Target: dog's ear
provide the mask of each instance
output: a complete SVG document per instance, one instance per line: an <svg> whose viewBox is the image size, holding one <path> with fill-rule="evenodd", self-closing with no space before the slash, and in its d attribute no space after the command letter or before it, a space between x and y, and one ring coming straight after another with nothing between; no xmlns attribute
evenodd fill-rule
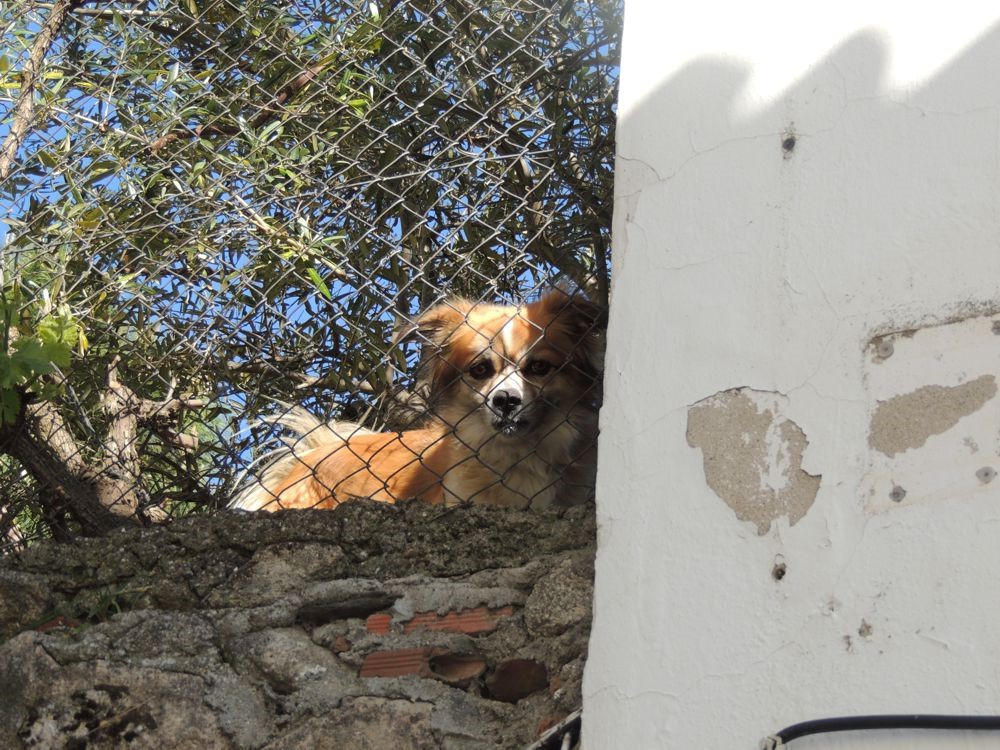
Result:
<svg viewBox="0 0 1000 750"><path fill-rule="evenodd" d="M573 292L557 287L544 295L530 306L536 309L528 314L534 320L543 321L543 325L561 333L572 344L572 351L568 352L577 363L584 366L594 374L599 374L603 369L605 331L607 324L607 312L605 307L592 300L582 292Z"/></svg>
<svg viewBox="0 0 1000 750"><path fill-rule="evenodd" d="M460 298L451 298L426 310L401 331L397 333L397 343L418 342L420 346L420 360L417 372L417 380L428 385L433 397L439 394L461 374L461 370L453 365L449 356L449 341L462 327L474 305L470 301Z"/></svg>
<svg viewBox="0 0 1000 750"><path fill-rule="evenodd" d="M473 303L463 298L451 298L430 308L397 332L396 339L398 343L417 342L424 346L429 344L442 349L451 336L462 326L473 307Z"/></svg>
<svg viewBox="0 0 1000 750"><path fill-rule="evenodd" d="M569 292L561 288L554 288L529 306L529 317L533 320L544 321L546 325L555 326L564 332L573 336L585 337L596 334L602 334L607 324L607 316L605 308L592 300L581 292Z"/></svg>
<svg viewBox="0 0 1000 750"><path fill-rule="evenodd" d="M581 292L570 292L557 287L540 298L538 303L551 319L576 334L585 335L606 329L607 317L606 309Z"/></svg>

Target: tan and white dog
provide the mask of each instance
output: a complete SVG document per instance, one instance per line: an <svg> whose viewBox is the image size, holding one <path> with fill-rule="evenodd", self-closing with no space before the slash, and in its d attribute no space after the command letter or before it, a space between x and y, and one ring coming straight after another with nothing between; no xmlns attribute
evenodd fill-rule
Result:
<svg viewBox="0 0 1000 750"><path fill-rule="evenodd" d="M424 352L435 419L429 428L377 434L350 423L323 423L301 408L275 421L299 435L287 453L269 465L259 479L239 492L231 506L248 510L292 508L331 508L350 498L370 498L387 503L411 498L448 506L465 502L512 507L542 507L579 502L592 494L603 344L603 310L582 295L555 289L534 302L516 307L474 303L454 298L421 314L411 335L424 340Z"/></svg>

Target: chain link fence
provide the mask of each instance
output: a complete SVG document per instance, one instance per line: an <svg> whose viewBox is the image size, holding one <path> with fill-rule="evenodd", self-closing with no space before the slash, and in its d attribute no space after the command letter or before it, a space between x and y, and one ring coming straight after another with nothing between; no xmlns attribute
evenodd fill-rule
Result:
<svg viewBox="0 0 1000 750"><path fill-rule="evenodd" d="M415 429L433 423L436 406L426 352L444 341L427 340L426 310L460 308L453 298L517 304L561 282L563 308L576 314L584 297L598 309L606 301L621 0L376 0L59 0L0 5L0 215L0 545L9 550L42 535L65 538L226 507L241 481L253 483L266 449L283 427L262 417L297 406L377 432ZM549 295L548 318L531 317L535 340L562 320Z"/></svg>

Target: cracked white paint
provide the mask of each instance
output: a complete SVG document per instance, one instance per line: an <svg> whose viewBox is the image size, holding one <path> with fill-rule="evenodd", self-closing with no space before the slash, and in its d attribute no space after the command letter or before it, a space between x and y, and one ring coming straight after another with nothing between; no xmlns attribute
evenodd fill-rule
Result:
<svg viewBox="0 0 1000 750"><path fill-rule="evenodd" d="M615 210L613 291L599 470L599 542L594 629L584 688L584 744L588 750L617 747L751 748L779 727L819 716L889 712L993 713L1000 702L1000 604L993 594L1000 565L1000 482L985 469L1000 471L1000 402L988 377L1000 377L1000 338L991 331L1000 296L1000 89L988 74L1000 64L1000 9L981 3L951 4L945 13L923 13L903 4L843 3L808 7L626 0ZM758 523L741 520L708 483L702 450L687 443L690 406L742 386L784 395L779 413L807 436L800 472L823 477L812 504L793 526L779 513L760 536ZM779 491L792 474L792 456L767 430L753 487ZM903 435L870 445L873 419L882 401L897 418L925 398L941 407L940 419L885 421ZM794 749L918 747L917 740L899 734L798 741ZM997 736L948 736L949 749L996 747ZM876 363L871 342L892 340L892 353ZM906 493L898 503L888 496L896 486ZM790 151L781 146L791 132L797 140Z"/></svg>
<svg viewBox="0 0 1000 750"><path fill-rule="evenodd" d="M982 493L993 494L997 487L990 486L1000 465L1000 399L996 398L1000 359L1000 314L965 318L955 322L880 336L869 349L865 369L871 417L868 440L867 469L861 489L869 512L881 512L919 503L939 501L961 501ZM879 356L879 350L890 355Z"/></svg>

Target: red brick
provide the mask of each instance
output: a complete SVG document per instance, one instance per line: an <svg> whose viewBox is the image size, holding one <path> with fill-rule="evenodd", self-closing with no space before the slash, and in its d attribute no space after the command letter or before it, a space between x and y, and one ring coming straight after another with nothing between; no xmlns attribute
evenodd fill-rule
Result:
<svg viewBox="0 0 1000 750"><path fill-rule="evenodd" d="M389 633L392 620L391 615L383 613L377 613L369 616L366 621L366 626L368 631L375 634L385 634Z"/></svg>
<svg viewBox="0 0 1000 750"><path fill-rule="evenodd" d="M466 688L471 681L485 672L487 665L486 661L478 656L447 653L433 655L429 661L429 666L433 676L450 685Z"/></svg>
<svg viewBox="0 0 1000 750"><path fill-rule="evenodd" d="M472 680L485 672L487 666L486 661L477 655L452 653L447 649L439 647L424 647L420 648L373 652L365 657L359 673L360 677L396 677L408 675L437 679L452 685L467 686Z"/></svg>
<svg viewBox="0 0 1000 750"><path fill-rule="evenodd" d="M342 653L350 650L353 645L350 640L343 636L338 636L334 641L332 645L332 651L335 653Z"/></svg>
<svg viewBox="0 0 1000 750"><path fill-rule="evenodd" d="M557 725L565 719L567 715L566 713L556 713L543 716L539 722L536 729L536 733L539 737L553 727Z"/></svg>
<svg viewBox="0 0 1000 750"><path fill-rule="evenodd" d="M387 651L377 651L367 655L364 660L359 673L361 677L394 677L412 674L426 677L430 671L429 663L435 649L427 647Z"/></svg>
<svg viewBox="0 0 1000 750"><path fill-rule="evenodd" d="M69 617L60 615L36 627L35 630L39 632L47 632L62 629L75 629L81 625L80 621Z"/></svg>
<svg viewBox="0 0 1000 750"><path fill-rule="evenodd" d="M462 611L452 611L442 615L432 612L418 613L404 627L404 632L409 633L417 629L425 629L431 631L441 631L467 634L472 635L489 632L495 629L500 619L511 616L514 612L513 607L508 606L497 609L491 609L484 607L479 607Z"/></svg>
<svg viewBox="0 0 1000 750"><path fill-rule="evenodd" d="M498 665L493 675L488 679L486 685L494 699L514 703L523 698L546 687L548 683L547 671L544 665L533 660L520 658L507 660Z"/></svg>

